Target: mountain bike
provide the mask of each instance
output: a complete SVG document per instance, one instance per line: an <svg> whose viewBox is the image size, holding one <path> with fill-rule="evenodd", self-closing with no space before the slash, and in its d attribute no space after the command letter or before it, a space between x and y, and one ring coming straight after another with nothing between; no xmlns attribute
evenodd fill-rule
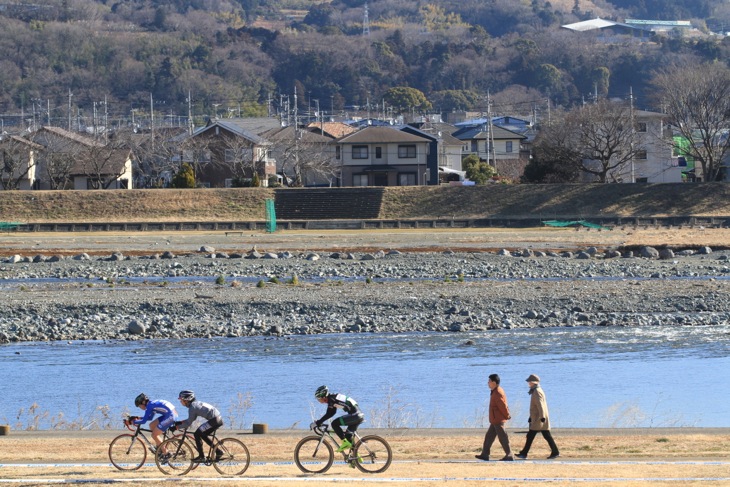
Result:
<svg viewBox="0 0 730 487"><path fill-rule="evenodd" d="M324 473L331 467L334 461L334 452L341 446L337 438L332 434L329 423L312 429L315 435L305 437L299 441L295 448L294 455L295 462L299 469L306 473ZM386 440L378 436L370 435L361 437L356 431L353 438L354 445L349 452L343 451L344 460L348 465L365 473L377 473L384 472L390 465L392 461L392 449Z"/></svg>
<svg viewBox="0 0 730 487"><path fill-rule="evenodd" d="M213 466L220 474L232 476L244 474L250 464L250 454L244 443L234 438L225 438L218 440L215 431L211 437L212 443L209 448L204 465ZM189 441L192 435L185 432L185 436L175 436L164 441L157 450L155 456L155 461L159 470L166 475L184 475L199 465L192 460L196 455L195 441ZM217 450L221 451L222 455L216 455Z"/></svg>
<svg viewBox="0 0 730 487"><path fill-rule="evenodd" d="M120 470L132 471L137 470L143 466L146 460L148 450L154 454L157 448L144 432L151 433L151 430L143 428L139 425L135 425L125 422L126 428L134 433L124 433L114 438L111 442L108 449L108 455L113 466ZM164 432L164 438L167 439L176 436L181 436L183 432L172 434L169 429ZM190 441L194 441L190 435Z"/></svg>

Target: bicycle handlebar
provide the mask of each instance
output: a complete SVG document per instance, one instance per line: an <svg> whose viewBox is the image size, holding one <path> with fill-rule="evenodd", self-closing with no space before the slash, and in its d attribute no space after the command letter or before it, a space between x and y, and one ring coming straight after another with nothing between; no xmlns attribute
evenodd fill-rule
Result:
<svg viewBox="0 0 730 487"><path fill-rule="evenodd" d="M319 426L315 426L312 430L315 434L319 436L323 436L328 433L328 432L330 425L326 423Z"/></svg>

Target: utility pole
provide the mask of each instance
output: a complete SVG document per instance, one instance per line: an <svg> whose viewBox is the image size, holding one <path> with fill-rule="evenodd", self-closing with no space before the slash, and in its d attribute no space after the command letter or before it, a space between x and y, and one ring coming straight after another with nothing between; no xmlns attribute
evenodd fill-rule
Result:
<svg viewBox="0 0 730 487"><path fill-rule="evenodd" d="M150 124L151 144L153 148L154 146L154 107L153 96L151 92L150 94Z"/></svg>
<svg viewBox="0 0 730 487"><path fill-rule="evenodd" d="M72 126L72 119L71 104L72 94L70 89L69 87L68 96L68 130L70 133Z"/></svg>
<svg viewBox="0 0 730 487"><path fill-rule="evenodd" d="M487 144L487 159L488 165L490 160L490 152L492 153L493 159L493 166L496 167L496 152L494 146L494 142L492 122L490 93L488 90L487 97L487 115L488 121Z"/></svg>
<svg viewBox="0 0 730 487"><path fill-rule="evenodd" d="M635 163L634 150L633 143L634 145L635 127L634 120L633 97L633 89L631 85L629 94L630 106L630 112L631 134L630 146L631 156L631 162L630 166L631 170L631 182L633 183L636 181L635 176Z"/></svg>
<svg viewBox="0 0 730 487"><path fill-rule="evenodd" d="M191 93L189 89L189 91L187 100L188 104L188 130L189 134L193 134L194 126L192 114L192 104Z"/></svg>
<svg viewBox="0 0 730 487"><path fill-rule="evenodd" d="M108 108L107 97L105 94L104 101L105 110L104 115L104 136L105 144L108 143Z"/></svg>

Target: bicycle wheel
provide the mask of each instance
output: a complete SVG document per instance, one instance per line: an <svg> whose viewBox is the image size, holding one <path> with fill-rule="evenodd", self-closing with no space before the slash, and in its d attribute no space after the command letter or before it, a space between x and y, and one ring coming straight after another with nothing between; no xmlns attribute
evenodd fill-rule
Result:
<svg viewBox="0 0 730 487"><path fill-rule="evenodd" d="M246 471L250 464L250 455L248 450L244 443L239 440L232 438L225 438L218 443L217 448L221 450L223 454L219 460L213 462L213 466L220 474L233 476L242 474Z"/></svg>
<svg viewBox="0 0 730 487"><path fill-rule="evenodd" d="M141 439L132 434L121 434L112 440L109 446L108 453L110 461L116 469L130 471L137 470L143 466L145 462L147 454L147 448Z"/></svg>
<svg viewBox="0 0 730 487"><path fill-rule="evenodd" d="M364 436L355 446L352 456L356 458L355 463L356 467L363 472L368 473L379 473L385 471L390 465L392 461L392 452L390 446L383 438L376 436Z"/></svg>
<svg viewBox="0 0 730 487"><path fill-rule="evenodd" d="M193 451L189 444L183 439L179 438L171 438L164 441L156 451L155 457L155 461L159 470L166 475L175 475L182 476L189 472L193 466L192 460L194 457Z"/></svg>
<svg viewBox="0 0 730 487"><path fill-rule="evenodd" d="M306 473L324 473L332 466L334 459L334 452L332 447L328 442L323 440L318 436L308 436L299 441L295 448L294 456L295 462L299 469Z"/></svg>

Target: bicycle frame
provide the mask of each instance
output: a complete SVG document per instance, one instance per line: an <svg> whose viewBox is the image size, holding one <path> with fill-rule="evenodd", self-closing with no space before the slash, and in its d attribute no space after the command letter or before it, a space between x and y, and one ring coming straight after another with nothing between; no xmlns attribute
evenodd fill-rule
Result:
<svg viewBox="0 0 730 487"><path fill-rule="evenodd" d="M151 433L153 431L151 429L143 428L142 425L137 425L134 428L132 424L127 424L126 428L134 433L133 440L139 437L144 441L151 452L155 452L157 447L143 432ZM163 441L171 437L176 435L170 433L169 429L164 431L163 436Z"/></svg>
<svg viewBox="0 0 730 487"><path fill-rule="evenodd" d="M325 424L319 427L314 427L313 432L320 437L320 441L315 450L315 454L319 449L327 437L335 446L335 451L340 448L341 444L336 436L332 434L331 424ZM360 442L361 438L357 431L353 435L353 446ZM347 461L353 460L350 457L350 452L342 451L343 458Z"/></svg>

